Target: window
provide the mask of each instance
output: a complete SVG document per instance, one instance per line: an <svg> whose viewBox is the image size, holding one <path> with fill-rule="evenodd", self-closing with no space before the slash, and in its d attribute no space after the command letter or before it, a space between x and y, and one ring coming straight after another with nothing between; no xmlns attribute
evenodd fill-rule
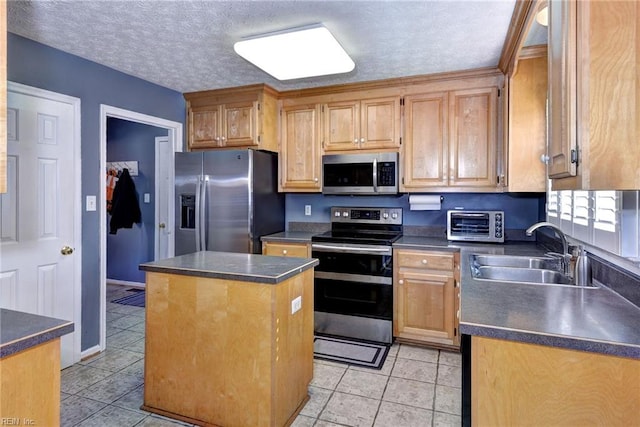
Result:
<svg viewBox="0 0 640 427"><path fill-rule="evenodd" d="M640 191L554 191L548 190L547 217L548 221L557 225L568 235L575 239L613 254L622 256L637 261L640 257Z"/></svg>

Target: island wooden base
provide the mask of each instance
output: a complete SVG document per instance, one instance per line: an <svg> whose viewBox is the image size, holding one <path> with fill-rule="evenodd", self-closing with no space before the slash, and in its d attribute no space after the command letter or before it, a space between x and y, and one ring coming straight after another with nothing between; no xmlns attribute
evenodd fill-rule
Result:
<svg viewBox="0 0 640 427"><path fill-rule="evenodd" d="M477 426L633 426L640 426L640 360L531 344L520 343L481 337L472 337L472 383L471 387L472 425Z"/></svg>
<svg viewBox="0 0 640 427"><path fill-rule="evenodd" d="M60 339L57 338L24 350L0 360L0 425L13 425L54 426L60 424Z"/></svg>
<svg viewBox="0 0 640 427"><path fill-rule="evenodd" d="M180 421L205 427L224 427L213 424L204 423L200 420L195 419L186 417L181 415L172 413L155 408L142 405L139 409L150 412L158 414L166 417L175 419ZM309 395L303 400L294 413L287 421L284 426L288 427L288 426L292 425L296 418L309 400L310 400L310 396Z"/></svg>
<svg viewBox="0 0 640 427"><path fill-rule="evenodd" d="M259 426L280 427L291 423L308 397L308 387L313 375L313 268L278 284L255 283L147 272L144 409L201 425L224 426ZM301 296L301 308L292 314L292 301Z"/></svg>

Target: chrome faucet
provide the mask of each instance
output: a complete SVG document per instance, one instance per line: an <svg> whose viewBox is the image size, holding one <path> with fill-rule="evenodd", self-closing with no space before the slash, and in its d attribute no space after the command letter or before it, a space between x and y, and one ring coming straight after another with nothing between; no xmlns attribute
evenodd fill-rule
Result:
<svg viewBox="0 0 640 427"><path fill-rule="evenodd" d="M538 222L529 227L525 232L527 236L531 236L534 231L539 228L543 227L547 227L551 228L555 231L556 235L560 237L562 241L563 245L563 252L561 256L562 265L564 270L564 273L570 277L573 277L573 275L570 267L572 256L569 252L569 246L567 238L563 231L559 227L552 223L548 222Z"/></svg>

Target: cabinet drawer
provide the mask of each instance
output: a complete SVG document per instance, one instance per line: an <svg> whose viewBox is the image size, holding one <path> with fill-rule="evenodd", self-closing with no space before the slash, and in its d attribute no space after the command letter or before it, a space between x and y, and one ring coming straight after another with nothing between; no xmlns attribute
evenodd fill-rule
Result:
<svg viewBox="0 0 640 427"><path fill-rule="evenodd" d="M443 270L452 271L454 268L454 253L440 253L416 251L398 251L394 260L399 267L416 268L432 270Z"/></svg>
<svg viewBox="0 0 640 427"><path fill-rule="evenodd" d="M278 256L301 257L305 258L310 256L309 251L309 245L305 244L285 243L263 243L263 255Z"/></svg>

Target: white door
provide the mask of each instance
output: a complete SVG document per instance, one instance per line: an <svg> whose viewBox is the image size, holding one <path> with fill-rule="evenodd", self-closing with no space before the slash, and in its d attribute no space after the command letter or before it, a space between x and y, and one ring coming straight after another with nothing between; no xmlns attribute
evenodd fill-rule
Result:
<svg viewBox="0 0 640 427"><path fill-rule="evenodd" d="M173 221L172 223L174 205L173 200L173 173L174 149L173 144L169 137L155 137L156 148L155 152L156 156L155 173L156 177L155 190L155 196L156 202L155 206L156 218L155 247L155 260L164 259L173 255L172 239Z"/></svg>
<svg viewBox="0 0 640 427"><path fill-rule="evenodd" d="M77 104L49 99L46 91L34 90L38 95L25 94L24 86L10 84L8 92L8 191L0 197L0 306L8 308L76 322L74 333L62 336L61 357L62 369L80 360L80 326L76 290L78 265L81 261L76 243L76 206L74 202L77 188L76 161L77 148L76 111L80 101L66 96Z"/></svg>

